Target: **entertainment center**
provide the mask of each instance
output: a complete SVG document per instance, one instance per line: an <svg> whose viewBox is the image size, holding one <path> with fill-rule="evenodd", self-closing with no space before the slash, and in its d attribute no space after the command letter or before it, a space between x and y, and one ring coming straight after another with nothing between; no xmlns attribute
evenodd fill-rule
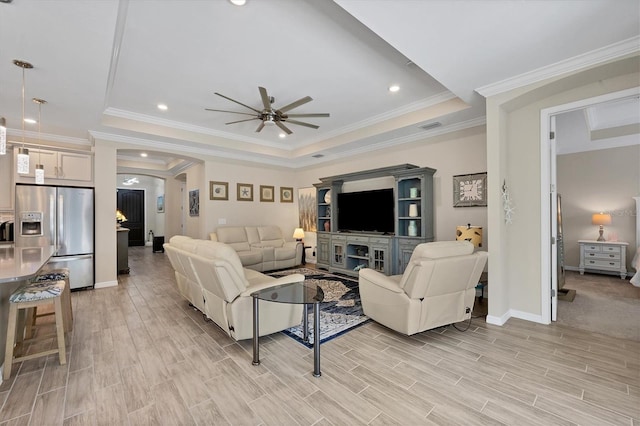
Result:
<svg viewBox="0 0 640 426"><path fill-rule="evenodd" d="M360 268L372 268L387 275L403 273L417 244L434 241L433 177L435 169L407 164L322 178L316 185L317 219L317 268L357 276ZM390 187L351 191L344 191L346 185L380 178L390 178Z"/></svg>

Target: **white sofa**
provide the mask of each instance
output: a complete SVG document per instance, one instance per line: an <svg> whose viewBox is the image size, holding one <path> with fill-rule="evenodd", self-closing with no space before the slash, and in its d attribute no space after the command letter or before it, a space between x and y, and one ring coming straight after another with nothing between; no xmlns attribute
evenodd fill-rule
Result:
<svg viewBox="0 0 640 426"><path fill-rule="evenodd" d="M268 271L293 267L301 265L303 245L296 241L287 241L283 236L281 229L277 226L241 226L237 227L220 227L210 234L210 240L221 242L230 246L236 251L244 267L258 271Z"/></svg>
<svg viewBox="0 0 640 426"><path fill-rule="evenodd" d="M252 338L253 334L252 306L253 300L251 293L261 289L304 280L304 274L293 274L277 279L243 267L237 254L229 245L214 241L194 239L184 236L174 236L163 246L174 270L180 293L198 309L227 333L231 337L237 340ZM301 324L303 307L299 305L259 301L260 319L259 328L261 337Z"/></svg>
<svg viewBox="0 0 640 426"><path fill-rule="evenodd" d="M474 245L467 241L443 241L419 244L414 250L403 275L386 276L372 269L360 269L359 274L359 288L364 314L376 321L403 334L408 335L470 319L475 300L475 288L488 259L488 253L483 251L474 252Z"/></svg>

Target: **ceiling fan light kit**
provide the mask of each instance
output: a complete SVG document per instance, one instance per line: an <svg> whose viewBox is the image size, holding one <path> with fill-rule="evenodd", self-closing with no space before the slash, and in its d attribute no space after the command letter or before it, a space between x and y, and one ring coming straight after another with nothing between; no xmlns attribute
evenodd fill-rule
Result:
<svg viewBox="0 0 640 426"><path fill-rule="evenodd" d="M268 95L267 90L263 87L258 87L263 107L262 111L228 97L217 92L214 93L223 98L240 105L254 112L253 113L206 108L204 109L208 111L231 113L251 116L251 118L233 121L225 123L226 125L255 120L261 120L260 124L255 131L259 132L266 126L271 127L275 125L288 135L294 133L284 123L297 125L316 129L320 128L317 125L297 120L292 120L291 117L317 117L330 117L330 113L317 113L287 114L287 112L293 109L312 101L312 97L306 96L295 101L278 109L274 109L272 105L275 101L274 97Z"/></svg>

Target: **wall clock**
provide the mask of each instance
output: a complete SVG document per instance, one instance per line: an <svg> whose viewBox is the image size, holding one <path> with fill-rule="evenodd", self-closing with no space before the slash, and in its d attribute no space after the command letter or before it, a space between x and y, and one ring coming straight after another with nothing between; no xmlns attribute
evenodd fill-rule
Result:
<svg viewBox="0 0 640 426"><path fill-rule="evenodd" d="M486 182L487 178L487 173L476 173L478 174L457 175L453 177L453 207L487 206Z"/></svg>

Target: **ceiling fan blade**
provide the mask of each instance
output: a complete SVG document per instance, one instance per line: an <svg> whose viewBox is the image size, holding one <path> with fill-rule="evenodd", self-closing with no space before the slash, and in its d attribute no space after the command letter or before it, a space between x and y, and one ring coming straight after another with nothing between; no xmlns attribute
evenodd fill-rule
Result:
<svg viewBox="0 0 640 426"><path fill-rule="evenodd" d="M315 129L318 129L319 127L319 126L312 124L295 120L291 120L287 119L286 122L289 123L303 126L308 127Z"/></svg>
<svg viewBox="0 0 640 426"><path fill-rule="evenodd" d="M275 121L275 124L286 133L289 135L292 134L292 131L285 126L281 121Z"/></svg>
<svg viewBox="0 0 640 426"><path fill-rule="evenodd" d="M330 117L330 114L328 113L310 113L306 114L287 114L288 117Z"/></svg>
<svg viewBox="0 0 640 426"><path fill-rule="evenodd" d="M215 109L205 108L205 110L210 111L219 112L232 113L246 115L255 116L255 114L250 113L246 113L234 111L221 110Z"/></svg>
<svg viewBox="0 0 640 426"><path fill-rule="evenodd" d="M238 104L254 111L258 113L259 114L262 112L254 108L244 104L240 102L228 97L217 92L215 92L215 94L228 100Z"/></svg>
<svg viewBox="0 0 640 426"><path fill-rule="evenodd" d="M263 105L266 110L271 110L271 104L270 99L265 88L263 87L259 87L259 90Z"/></svg>
<svg viewBox="0 0 640 426"><path fill-rule="evenodd" d="M309 102L313 100L312 99L309 95L298 100L283 107L278 109L279 113L283 113L290 110Z"/></svg>
<svg viewBox="0 0 640 426"><path fill-rule="evenodd" d="M260 132L265 126L264 122L261 122L257 129L256 128L255 132Z"/></svg>
<svg viewBox="0 0 640 426"><path fill-rule="evenodd" d="M251 121L256 119L260 119L258 117L254 117L254 118L239 120L225 123L226 125L231 124L239 123L242 122Z"/></svg>

